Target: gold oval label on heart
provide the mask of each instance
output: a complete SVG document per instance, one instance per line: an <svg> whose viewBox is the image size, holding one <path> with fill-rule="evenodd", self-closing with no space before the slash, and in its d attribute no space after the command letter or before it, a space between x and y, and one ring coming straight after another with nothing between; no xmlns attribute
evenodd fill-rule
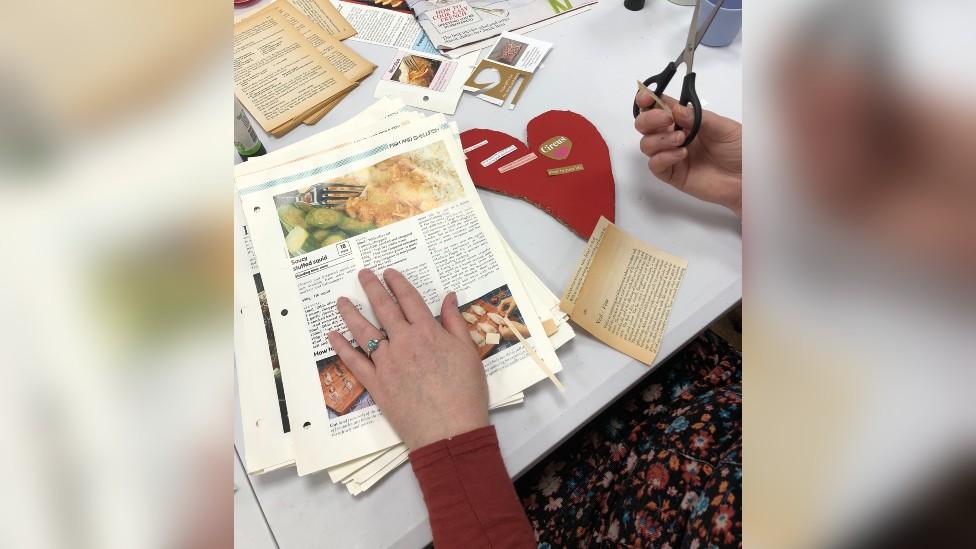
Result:
<svg viewBox="0 0 976 549"><path fill-rule="evenodd" d="M546 157L558 160L563 160L568 157L572 148L572 143L570 139L564 136L556 136L544 142L539 148L540 153Z"/></svg>

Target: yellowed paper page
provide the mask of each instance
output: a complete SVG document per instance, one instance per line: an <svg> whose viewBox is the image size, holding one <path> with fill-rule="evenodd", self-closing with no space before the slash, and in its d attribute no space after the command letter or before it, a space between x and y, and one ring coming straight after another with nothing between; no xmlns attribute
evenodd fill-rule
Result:
<svg viewBox="0 0 976 549"><path fill-rule="evenodd" d="M235 94L264 129L269 132L295 119L303 119L332 97L354 85L324 59L282 16L272 5L235 25L234 52L234 70Z"/></svg>
<svg viewBox="0 0 976 549"><path fill-rule="evenodd" d="M271 5L316 49L326 58L331 65L350 81L358 81L372 73L376 66L344 44L337 38L323 31L321 27L290 3L278 0ZM302 0L312 4L314 0ZM328 0L322 1L328 4Z"/></svg>
<svg viewBox="0 0 976 549"><path fill-rule="evenodd" d="M607 226L612 224L607 219L601 216L589 239L573 276L568 284L560 301L560 309L567 314L571 314L575 305L579 293L588 274L589 269Z"/></svg>
<svg viewBox="0 0 976 549"><path fill-rule="evenodd" d="M611 223L607 223L576 300L570 317L581 327L612 347L648 365L652 364L664 333L674 299L687 265L686 261L651 247L623 232Z"/></svg>
<svg viewBox="0 0 976 549"><path fill-rule="evenodd" d="M319 121L339 104L354 88L358 86L358 83L353 83L352 87L342 92L321 105L317 110L312 111L303 119L294 119L280 126L269 131L268 133L276 137L281 137L301 124L313 125Z"/></svg>
<svg viewBox="0 0 976 549"><path fill-rule="evenodd" d="M354 89L358 86L358 83L354 83L353 87L343 92L339 95L325 103L320 109L312 113L301 122L307 125L313 125L317 123L327 114L332 110Z"/></svg>
<svg viewBox="0 0 976 549"><path fill-rule="evenodd" d="M330 0L288 0L289 3L324 31L338 40L343 40L355 35L356 31L353 27L337 10Z"/></svg>

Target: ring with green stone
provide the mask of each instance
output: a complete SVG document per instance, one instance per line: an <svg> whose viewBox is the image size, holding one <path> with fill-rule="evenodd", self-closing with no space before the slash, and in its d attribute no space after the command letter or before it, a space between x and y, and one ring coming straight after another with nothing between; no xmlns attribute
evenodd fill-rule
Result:
<svg viewBox="0 0 976 549"><path fill-rule="evenodd" d="M379 345L381 341L385 340L385 338L381 339L371 339L366 342L366 354L368 358L371 358L371 354L378 349Z"/></svg>

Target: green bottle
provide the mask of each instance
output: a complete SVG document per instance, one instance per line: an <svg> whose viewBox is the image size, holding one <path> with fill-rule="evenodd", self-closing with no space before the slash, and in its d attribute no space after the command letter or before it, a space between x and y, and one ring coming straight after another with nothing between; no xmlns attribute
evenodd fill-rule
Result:
<svg viewBox="0 0 976 549"><path fill-rule="evenodd" d="M235 147L240 157L245 161L252 157L260 156L267 153L264 147L250 123L239 100L235 97L234 133L235 139Z"/></svg>

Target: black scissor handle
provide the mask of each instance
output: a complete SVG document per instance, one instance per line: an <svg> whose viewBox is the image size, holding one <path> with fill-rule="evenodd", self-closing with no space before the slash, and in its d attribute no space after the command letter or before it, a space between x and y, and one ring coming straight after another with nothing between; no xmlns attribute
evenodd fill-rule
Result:
<svg viewBox="0 0 976 549"><path fill-rule="evenodd" d="M643 81L643 84L654 92L658 97L662 97L664 91L673 78L677 71L677 64L670 61L662 72ZM640 107L636 104L636 96L633 106L633 115L635 119L640 113ZM652 108L657 104L655 103Z"/></svg>
<svg viewBox="0 0 976 549"><path fill-rule="evenodd" d="M692 128L688 129L682 128L687 132L687 136L681 147L687 147L695 138L700 129L702 118L702 107L695 87L696 77L696 73L692 72L687 74L684 78L679 104L686 106L690 103L692 106L694 118Z"/></svg>

